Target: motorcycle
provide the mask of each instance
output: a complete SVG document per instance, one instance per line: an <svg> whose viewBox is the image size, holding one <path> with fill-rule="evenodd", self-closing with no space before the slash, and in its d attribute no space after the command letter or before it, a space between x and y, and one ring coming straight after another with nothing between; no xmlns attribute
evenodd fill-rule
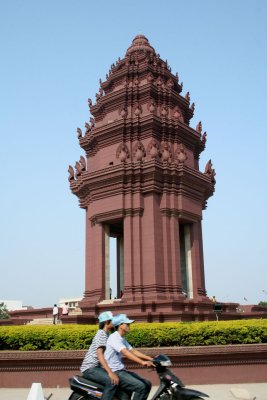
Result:
<svg viewBox="0 0 267 400"><path fill-rule="evenodd" d="M153 363L160 380L160 385L151 400L204 400L203 397L209 397L208 395L199 391L185 387L181 380L173 374L173 373L168 367L173 366L168 356L161 354L153 359ZM68 400L86 400L101 399L104 387L100 384L84 378L80 376L75 376L69 379L70 387L73 391Z"/></svg>
<svg viewBox="0 0 267 400"><path fill-rule="evenodd" d="M172 366L172 363L168 356L161 354L153 359L153 363L159 376L160 381L160 385L156 392L151 400L203 400L203 397L209 397L208 395L199 391L185 387L181 380L173 374L173 373L168 367Z"/></svg>

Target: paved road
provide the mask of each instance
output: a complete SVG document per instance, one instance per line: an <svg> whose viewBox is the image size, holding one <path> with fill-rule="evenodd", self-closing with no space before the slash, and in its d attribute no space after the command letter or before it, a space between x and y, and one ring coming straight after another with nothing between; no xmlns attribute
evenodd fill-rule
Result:
<svg viewBox="0 0 267 400"><path fill-rule="evenodd" d="M267 400L267 383L256 383L258 384L231 384L209 385L204 385L190 386L190 387L201 391L208 394L211 400ZM10 389L0 388L0 400L26 400L31 389ZM71 392L69 388L45 388L43 390L44 396L48 396L51 393L53 393L51 400L67 400ZM151 398L154 392L157 388L155 385L152 389L149 399ZM267 376L265 381L267 382Z"/></svg>

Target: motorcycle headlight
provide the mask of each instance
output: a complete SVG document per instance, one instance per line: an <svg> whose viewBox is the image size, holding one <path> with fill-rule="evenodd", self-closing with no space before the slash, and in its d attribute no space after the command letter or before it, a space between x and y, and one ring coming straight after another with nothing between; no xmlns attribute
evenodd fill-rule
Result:
<svg viewBox="0 0 267 400"><path fill-rule="evenodd" d="M161 366L166 366L164 367L172 366L171 360L164 360L166 361L162 361L160 362Z"/></svg>

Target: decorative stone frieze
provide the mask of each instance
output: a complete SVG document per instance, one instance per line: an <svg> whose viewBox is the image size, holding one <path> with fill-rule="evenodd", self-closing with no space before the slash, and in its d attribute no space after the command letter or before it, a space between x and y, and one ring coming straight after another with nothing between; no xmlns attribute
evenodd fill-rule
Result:
<svg viewBox="0 0 267 400"><path fill-rule="evenodd" d="M145 148L141 141L138 141L133 147L133 154L136 161L142 161L146 154Z"/></svg>
<svg viewBox="0 0 267 400"><path fill-rule="evenodd" d="M129 159L130 155L129 150L125 143L123 143L119 145L116 152L116 156L121 162L125 162L128 157Z"/></svg>

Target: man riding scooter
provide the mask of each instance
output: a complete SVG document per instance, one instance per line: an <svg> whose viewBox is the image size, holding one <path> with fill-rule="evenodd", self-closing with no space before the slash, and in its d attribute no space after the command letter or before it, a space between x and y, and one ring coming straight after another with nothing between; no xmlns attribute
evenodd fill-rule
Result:
<svg viewBox="0 0 267 400"><path fill-rule="evenodd" d="M105 350L109 332L113 329L112 320L113 316L110 311L106 311L102 313L98 316L99 324L99 329L93 339L89 349L86 354L80 369L82 373L84 378L98 382L104 385L102 400L112 400L118 388L119 379L117 375L111 370L106 361L104 357L104 350Z"/></svg>
<svg viewBox="0 0 267 400"><path fill-rule="evenodd" d="M87 353L81 368L84 378L76 376L70 379L70 385L72 392L68 400L81 400L107 399L130 400L147 400L150 391L151 385L149 381L130 371L126 370L121 358L123 355L129 359L138 363L143 366L154 366L159 378L160 384L152 400L165 400L169 399L186 400L204 400L203 397L210 397L206 394L186 387L181 381L169 368L172 364L168 356L161 354L153 359L134 349L131 346L126 340L124 336L130 330L130 324L134 321L127 318L126 314L121 314L111 319L116 329L115 333L110 335L106 343L106 337L101 330L105 329L106 335L110 328L111 323L110 319L112 314L109 312L99 315L99 322L104 320L104 324L100 323L100 329L97 333ZM119 377L119 385L112 385L111 382L117 382L116 376ZM106 346L106 351L104 354L106 361L102 361L103 354L103 350ZM91 365L96 365L93 368L87 367ZM103 342L99 339L103 336Z"/></svg>
<svg viewBox="0 0 267 400"><path fill-rule="evenodd" d="M124 390L131 393L135 392L132 400L147 400L151 387L151 382L143 378L134 372L126 370L122 360L122 356L143 366L149 367L154 366L151 357L146 355L135 349L127 342L124 336L130 331L130 324L134 322L134 320L130 320L125 314L120 314L113 317L112 323L115 329L115 332L109 336L106 345L106 350L104 354L105 359L111 371L119 377L119 386Z"/></svg>

